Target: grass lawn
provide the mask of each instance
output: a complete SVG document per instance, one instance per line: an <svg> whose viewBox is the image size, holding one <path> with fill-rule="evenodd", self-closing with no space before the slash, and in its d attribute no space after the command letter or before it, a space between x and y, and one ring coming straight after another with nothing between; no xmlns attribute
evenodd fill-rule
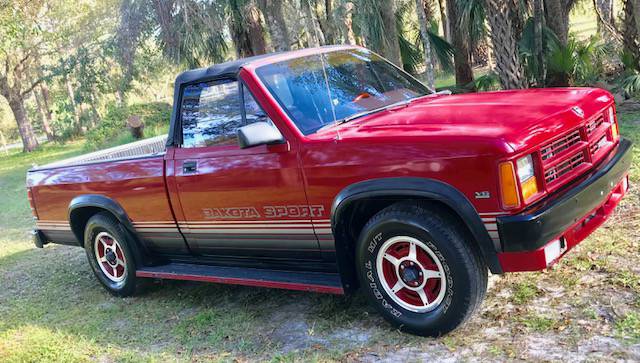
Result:
<svg viewBox="0 0 640 363"><path fill-rule="evenodd" d="M636 148L631 180L632 189L611 219L550 271L494 276L481 312L462 328L444 338L426 339L400 333L389 327L366 303L361 295L345 297L277 290L177 281L151 282L133 298L114 298L102 289L91 273L83 249L51 245L41 250L33 248L29 235L32 223L24 189L25 172L32 163L41 163L74 155L81 151L83 145L77 143L64 146L49 146L33 154L15 153L8 157L0 156L0 227L3 231L0 240L0 362L46 361L123 361L314 361L395 359L402 361L454 359L459 360L640 360L640 206L638 187L640 180L640 149ZM620 115L622 134L640 144L640 113Z"/></svg>

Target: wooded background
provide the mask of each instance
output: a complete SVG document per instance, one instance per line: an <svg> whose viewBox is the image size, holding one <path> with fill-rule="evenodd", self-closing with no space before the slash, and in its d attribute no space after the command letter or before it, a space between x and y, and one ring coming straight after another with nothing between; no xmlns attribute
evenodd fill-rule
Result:
<svg viewBox="0 0 640 363"><path fill-rule="evenodd" d="M258 54L331 44L358 44L376 51L434 88L445 85L457 92L552 86L595 86L610 89L620 101L640 94L640 0L177 0L0 0L0 140L3 144L21 141L24 152L35 151L43 141L63 143L71 139L86 138L86 149L92 150L128 141L122 134L129 116L141 117L145 124L145 137L167 132L173 78L179 71ZM586 37L581 27L593 28Z"/></svg>

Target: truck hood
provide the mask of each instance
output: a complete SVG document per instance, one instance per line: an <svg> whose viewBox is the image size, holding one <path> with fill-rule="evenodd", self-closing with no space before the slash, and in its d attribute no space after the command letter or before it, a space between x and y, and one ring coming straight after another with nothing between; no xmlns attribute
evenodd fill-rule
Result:
<svg viewBox="0 0 640 363"><path fill-rule="evenodd" d="M333 130L333 134L338 131L341 139L357 138L417 136L442 138L450 137L454 140L462 140L466 138L483 139L490 139L504 142L511 150L516 152L536 146L552 137L567 131L581 123L613 102L613 96L605 90L590 88L556 88L490 92L459 95L436 95L417 100L405 107L380 112L346 123Z"/></svg>

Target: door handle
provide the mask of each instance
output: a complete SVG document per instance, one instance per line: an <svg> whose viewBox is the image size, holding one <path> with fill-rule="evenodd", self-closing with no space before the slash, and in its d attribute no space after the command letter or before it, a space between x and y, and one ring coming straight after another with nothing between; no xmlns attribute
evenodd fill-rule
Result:
<svg viewBox="0 0 640 363"><path fill-rule="evenodd" d="M183 162L183 172L184 174L195 173L197 170L197 162L195 161L187 161Z"/></svg>

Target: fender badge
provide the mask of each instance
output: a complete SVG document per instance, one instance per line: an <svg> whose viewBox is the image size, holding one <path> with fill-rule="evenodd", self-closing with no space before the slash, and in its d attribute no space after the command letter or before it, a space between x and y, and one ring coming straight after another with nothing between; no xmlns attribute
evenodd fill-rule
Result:
<svg viewBox="0 0 640 363"><path fill-rule="evenodd" d="M573 106L572 109L572 110L575 114L581 118L585 117L584 116L584 112L583 109L577 106Z"/></svg>
<svg viewBox="0 0 640 363"><path fill-rule="evenodd" d="M478 192L475 192L475 198L478 199L489 199L490 197L490 192L488 191L482 191Z"/></svg>

